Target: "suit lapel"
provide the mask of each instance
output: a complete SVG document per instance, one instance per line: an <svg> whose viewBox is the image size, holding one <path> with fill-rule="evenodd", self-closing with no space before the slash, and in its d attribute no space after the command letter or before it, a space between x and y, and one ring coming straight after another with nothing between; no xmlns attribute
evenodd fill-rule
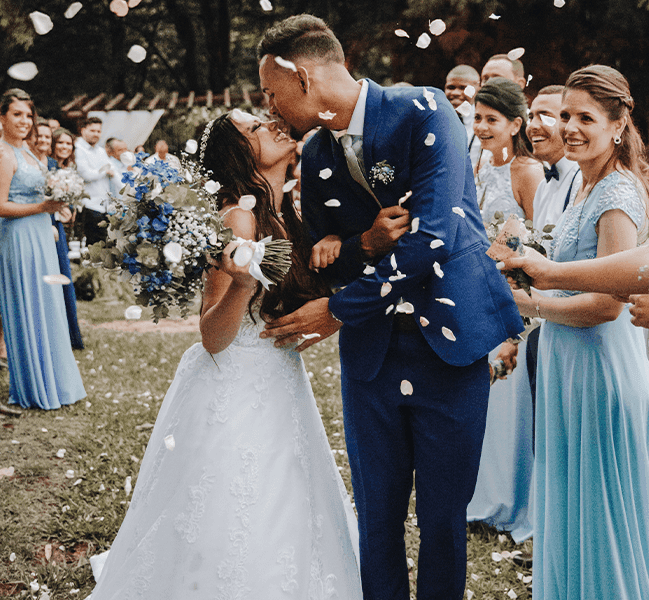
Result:
<svg viewBox="0 0 649 600"><path fill-rule="evenodd" d="M364 118L363 137L363 158L367 177L371 184L370 176L372 167L375 163L372 150L380 119L380 113L383 91L379 85L368 79L368 88ZM377 188L373 188L375 193Z"/></svg>

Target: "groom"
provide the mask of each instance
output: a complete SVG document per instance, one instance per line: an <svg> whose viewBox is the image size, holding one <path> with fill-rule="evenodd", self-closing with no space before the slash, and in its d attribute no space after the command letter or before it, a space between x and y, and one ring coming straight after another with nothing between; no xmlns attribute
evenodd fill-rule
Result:
<svg viewBox="0 0 649 600"><path fill-rule="evenodd" d="M258 46L261 85L272 110L300 132L322 127L303 148L301 211L314 243L333 233L343 240L339 258L323 272L338 291L330 298L321 298L270 324L264 336L277 336L279 345L302 338L301 350L314 342L300 336L317 332L322 339L339 329L345 433L359 522L362 582L365 600L408 600L409 584L404 541L404 526L415 470L417 513L420 536L418 600L461 600L466 578L466 508L473 494L484 432L489 388L487 352L524 329L507 284L485 253L488 244L478 209L464 127L441 90L418 88L383 88L368 80L356 82L346 69L341 44L322 20L307 14L286 19L268 31Z"/></svg>

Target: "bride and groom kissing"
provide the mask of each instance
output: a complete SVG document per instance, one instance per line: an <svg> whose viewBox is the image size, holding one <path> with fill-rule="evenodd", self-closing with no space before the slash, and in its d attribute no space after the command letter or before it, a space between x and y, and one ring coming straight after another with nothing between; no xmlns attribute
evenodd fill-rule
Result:
<svg viewBox="0 0 649 600"><path fill-rule="evenodd" d="M246 269L235 265L226 252L217 267L206 272L201 322L202 342L186 351L163 404L143 460L132 502L92 596L94 600L113 598L320 599L408 600L409 582L404 540L404 526L415 471L419 533L418 600L461 599L466 578L466 509L475 487L486 417L489 386L487 352L524 329L507 284L485 253L488 245L477 204L464 127L441 91L423 88L383 88L369 80L355 81L346 69L341 44L322 20L306 14L286 19L267 31L258 48L261 85L271 109L300 133L321 127L304 147L302 158L302 224L282 186L296 145L273 124L231 113L213 121L202 136L201 159L222 185L223 215L238 236L249 240L282 233L294 241L293 266L286 280L263 294ZM358 521L334 462L299 352L338 330L345 432ZM311 244L336 238L334 259L319 275L308 269ZM236 200L246 193L258 198L254 211L238 209ZM322 279L337 293L328 294Z"/></svg>

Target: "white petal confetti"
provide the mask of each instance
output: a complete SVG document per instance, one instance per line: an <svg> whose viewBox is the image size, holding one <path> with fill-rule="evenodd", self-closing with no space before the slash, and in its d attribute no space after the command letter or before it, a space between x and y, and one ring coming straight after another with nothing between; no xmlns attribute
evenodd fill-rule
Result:
<svg viewBox="0 0 649 600"><path fill-rule="evenodd" d="M388 282L386 282L382 284L380 293L381 297L385 297L388 293L389 294L392 288L391 284Z"/></svg>
<svg viewBox="0 0 649 600"><path fill-rule="evenodd" d="M205 184L204 187L207 192L212 195L217 194L221 187L220 183L212 180L208 180Z"/></svg>
<svg viewBox="0 0 649 600"><path fill-rule="evenodd" d="M391 265L393 269L393 270L397 270L397 265L396 258L394 254L392 254L390 260Z"/></svg>
<svg viewBox="0 0 649 600"><path fill-rule="evenodd" d="M50 561L52 554L52 545L50 544L46 544L44 549L44 553L46 561Z"/></svg>
<svg viewBox="0 0 649 600"><path fill-rule="evenodd" d="M198 144L197 141L193 139L189 139L186 143L185 148L185 152L189 153L187 154L195 154L198 148Z"/></svg>
<svg viewBox="0 0 649 600"><path fill-rule="evenodd" d="M430 248L434 250L435 249L440 247L444 245L444 243L442 240L438 239L434 240L430 243Z"/></svg>
<svg viewBox="0 0 649 600"><path fill-rule="evenodd" d="M74 470L70 470L72 469L68 470L67 470L65 474L65 477L71 479L74 477Z"/></svg>
<svg viewBox="0 0 649 600"><path fill-rule="evenodd" d="M468 117L471 113L471 104L467 101L463 101L456 109L457 112L461 115L465 117Z"/></svg>
<svg viewBox="0 0 649 600"><path fill-rule="evenodd" d="M417 99L413 99L413 102L415 106L419 109L423 111L425 108Z"/></svg>
<svg viewBox="0 0 649 600"><path fill-rule="evenodd" d="M297 72L297 69L295 64L291 61L283 59L280 55L275 57L275 62L280 66L287 69Z"/></svg>
<svg viewBox="0 0 649 600"><path fill-rule="evenodd" d="M256 196L249 194L240 197L238 204L239 208L250 211L256 206Z"/></svg>
<svg viewBox="0 0 649 600"><path fill-rule="evenodd" d="M446 29L446 25L444 21L440 19L436 19L429 23L429 30L433 35L438 36L442 34Z"/></svg>
<svg viewBox="0 0 649 600"><path fill-rule="evenodd" d="M543 124L548 127L552 127L556 124L556 120L555 118L548 115L542 114L541 113L540 118Z"/></svg>
<svg viewBox="0 0 649 600"><path fill-rule="evenodd" d="M33 592L37 592L40 588L40 585L39 585L37 580L34 580L30 582L30 588Z"/></svg>
<svg viewBox="0 0 649 600"><path fill-rule="evenodd" d="M402 29L398 29L393 33L399 37L409 38L409 34L404 30Z"/></svg>
<svg viewBox="0 0 649 600"><path fill-rule="evenodd" d="M341 204L339 200L335 199L330 199L323 204L328 207L340 207Z"/></svg>
<svg viewBox="0 0 649 600"><path fill-rule="evenodd" d="M4 477L11 477L15 474L15 469L12 465L11 467L7 467L0 469L0 480Z"/></svg>
<svg viewBox="0 0 649 600"><path fill-rule="evenodd" d="M125 480L124 490L126 494L126 496L129 496L132 490L131 477L132 476L127 476Z"/></svg>
<svg viewBox="0 0 649 600"><path fill-rule="evenodd" d="M332 113L332 112L328 110L325 112L319 112L318 115L322 120L332 120L336 115L336 113Z"/></svg>
<svg viewBox="0 0 649 600"><path fill-rule="evenodd" d="M434 92L432 92L424 88L423 93L424 96L431 110L437 110L437 105L436 101L434 97Z"/></svg>
<svg viewBox="0 0 649 600"><path fill-rule="evenodd" d="M9 557L10 562L15 562L16 558L16 554L12 552Z"/></svg>
<svg viewBox="0 0 649 600"><path fill-rule="evenodd" d="M394 309L394 304L392 304L388 306L385 312L386 316L387 315Z"/></svg>
<svg viewBox="0 0 649 600"><path fill-rule="evenodd" d="M303 334L302 333L301 338L307 340L311 339L315 339L321 337L321 334L317 333L313 333L309 334Z"/></svg>
<svg viewBox="0 0 649 600"><path fill-rule="evenodd" d="M408 191L407 193L398 200L398 205L400 206L412 196L412 191Z"/></svg>
<svg viewBox="0 0 649 600"><path fill-rule="evenodd" d="M128 167L133 166L136 162L136 158L133 152L127 151L123 152L120 156L120 161L124 166Z"/></svg>
<svg viewBox="0 0 649 600"><path fill-rule="evenodd" d="M320 171L319 176L321 179L325 180L331 177L333 171L329 168L325 168Z"/></svg>
<svg viewBox="0 0 649 600"><path fill-rule="evenodd" d="M503 161L505 161L506 162L508 158L508 151L506 147L503 147L502 151Z"/></svg>
<svg viewBox="0 0 649 600"><path fill-rule="evenodd" d="M440 278L444 278L444 274L439 263L436 260L433 265L434 271L436 275Z"/></svg>
<svg viewBox="0 0 649 600"><path fill-rule="evenodd" d="M442 334L449 340L455 342L456 338L454 334L450 329L446 327L442 327Z"/></svg>
<svg viewBox="0 0 649 600"><path fill-rule="evenodd" d="M474 592L469 589L466 590L467 600L472 600L474 596Z"/></svg>
<svg viewBox="0 0 649 600"><path fill-rule="evenodd" d="M170 451L174 450L175 446L175 441L174 436L171 434L164 438L165 447Z"/></svg>
<svg viewBox="0 0 649 600"><path fill-rule="evenodd" d="M260 0L260 4L262 9L267 12L269 12L273 10L272 3L268 0Z"/></svg>
<svg viewBox="0 0 649 600"><path fill-rule="evenodd" d="M141 0L128 0L127 3L129 7L130 8L134 8L140 4Z"/></svg>
<svg viewBox="0 0 649 600"><path fill-rule="evenodd" d="M520 59L525 53L525 49L523 47L519 47L514 49L513 49L507 53L507 57L512 61Z"/></svg>
<svg viewBox="0 0 649 600"><path fill-rule="evenodd" d="M526 84L526 88L527 87L533 78L533 77L530 73L527 78Z"/></svg>
<svg viewBox="0 0 649 600"><path fill-rule="evenodd" d="M464 90L464 95L470 98L471 98L475 95L476 91L475 87L471 85L467 85Z"/></svg>
<svg viewBox="0 0 649 600"><path fill-rule="evenodd" d="M426 33L422 33L419 37L416 43L416 46L423 49L427 48L430 45L431 41L431 36Z"/></svg>
<svg viewBox="0 0 649 600"><path fill-rule="evenodd" d="M104 489L106 489L104 484L102 483L98 489L98 491L100 491L101 492L106 490Z"/></svg>
<svg viewBox="0 0 649 600"><path fill-rule="evenodd" d="M12 78L21 81L30 81L38 74L38 70L34 62L28 61L14 64L8 69L7 73Z"/></svg>
<svg viewBox="0 0 649 600"><path fill-rule="evenodd" d="M286 182L281 190L285 193L290 192L297 185L298 181L297 179L293 179Z"/></svg>
<svg viewBox="0 0 649 600"><path fill-rule="evenodd" d="M507 596L513 600L515 600L518 596L514 590L512 589L511 589L507 592Z"/></svg>
<svg viewBox="0 0 649 600"><path fill-rule="evenodd" d="M502 561L502 556L500 553L496 552L492 552L491 556L493 561L495 562L499 562Z"/></svg>
<svg viewBox="0 0 649 600"><path fill-rule="evenodd" d="M533 578L533 576L524 576L522 580L523 582L523 583L527 584L531 582Z"/></svg>
<svg viewBox="0 0 649 600"><path fill-rule="evenodd" d="M66 276L62 274L56 274L52 275L47 275L43 276L43 281L51 285L66 285L70 283L70 279Z"/></svg>
<svg viewBox="0 0 649 600"><path fill-rule="evenodd" d="M465 218L465 213L463 209L457 206L452 208L452 212L462 217L463 218Z"/></svg>
<svg viewBox="0 0 649 600"><path fill-rule="evenodd" d="M132 62L136 63L140 63L146 59L147 53L146 49L140 45L134 44L129 50L127 56Z"/></svg>
<svg viewBox="0 0 649 600"><path fill-rule="evenodd" d="M564 7L566 3L565 0L554 0L554 6L557 8L562 8Z"/></svg>
<svg viewBox="0 0 649 600"><path fill-rule="evenodd" d="M419 217L412 218L410 234L411 233L415 234L418 230L420 221Z"/></svg>
<svg viewBox="0 0 649 600"><path fill-rule="evenodd" d="M363 271L363 274L368 275L374 274L376 270L375 267L374 267L370 265L366 265Z"/></svg>
<svg viewBox="0 0 649 600"><path fill-rule="evenodd" d="M400 386L400 390L402 394L402 395L406 396L407 395L412 395L413 391L413 387L411 383L407 380L402 380Z"/></svg>
<svg viewBox="0 0 649 600"><path fill-rule="evenodd" d="M398 304L396 308L396 312L399 313L410 314L414 313L414 306L409 302L403 302L399 304Z"/></svg>
<svg viewBox="0 0 649 600"><path fill-rule="evenodd" d="M180 243L176 242L169 242L164 246L163 253L165 258L168 263L178 263L182 260L183 252L183 248Z"/></svg>
<svg viewBox="0 0 649 600"><path fill-rule="evenodd" d="M66 451L66 449L60 448L56 453L56 457L61 459L64 458Z"/></svg>
<svg viewBox="0 0 649 600"><path fill-rule="evenodd" d="M38 11L35 11L29 14L29 16L32 21L35 30L38 35L44 35L48 33L52 30L53 26L52 20L48 15Z"/></svg>
<svg viewBox="0 0 649 600"><path fill-rule="evenodd" d="M436 137L434 133L429 133L426 138L424 142L425 146L432 146L435 142Z"/></svg>
<svg viewBox="0 0 649 600"><path fill-rule="evenodd" d="M488 18L493 20L497 20L501 18L501 15L496 15L495 13L491 13L489 17Z"/></svg>
<svg viewBox="0 0 649 600"><path fill-rule="evenodd" d="M422 327L427 327L429 324L429 320L422 316L420 316L420 323Z"/></svg>
<svg viewBox="0 0 649 600"><path fill-rule="evenodd" d="M443 304L451 306L455 306L455 302L447 298L435 298L436 301Z"/></svg>
<svg viewBox="0 0 649 600"><path fill-rule="evenodd" d="M249 264L252 259L254 254L254 250L249 246L241 245L235 251L233 259L234 264L239 267L243 267Z"/></svg>
<svg viewBox="0 0 649 600"><path fill-rule="evenodd" d="M83 6L81 2L73 2L67 9L64 14L65 19L71 19L80 11Z"/></svg>
<svg viewBox="0 0 649 600"><path fill-rule="evenodd" d="M390 282L391 281L397 281L406 277L406 275L397 270L396 275L391 276L388 278Z"/></svg>
<svg viewBox="0 0 649 600"><path fill-rule="evenodd" d="M141 318L142 312L142 307L140 306L132 305L127 308L124 313L125 319L130 320L137 320Z"/></svg>
<svg viewBox="0 0 649 600"><path fill-rule="evenodd" d="M127 2L123 0L112 0L109 6L110 10L115 14L120 17L124 17L128 12L129 8Z"/></svg>

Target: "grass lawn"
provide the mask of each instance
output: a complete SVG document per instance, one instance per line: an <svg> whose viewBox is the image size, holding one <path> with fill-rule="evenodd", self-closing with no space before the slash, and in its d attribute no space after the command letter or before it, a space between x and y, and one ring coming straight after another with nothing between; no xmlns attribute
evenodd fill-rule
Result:
<svg viewBox="0 0 649 600"><path fill-rule="evenodd" d="M132 300L124 286L108 281L103 288L104 295L90 303L79 302L79 316L86 349L75 353L88 395L86 399L57 411L24 410L22 418L0 417L0 469L14 467L14 476L0 478L0 598L84 599L94 586L88 557L109 547L123 519L129 499L125 489L127 478L135 485L140 463L161 403L183 352L200 338L198 331L158 332L107 329L101 324L120 319ZM507 553L517 550L531 552L531 541L517 547L509 536L477 523L468 527L468 553L467 599L531 598L531 572L516 566ZM329 439L348 491L352 493L350 473L345 450L340 391L340 373L336 340L331 338L313 346L303 354ZM413 498L405 535L412 575L416 579L418 532ZM8 374L3 370L0 374L0 402L8 398ZM412 598L417 598L412 585Z"/></svg>

